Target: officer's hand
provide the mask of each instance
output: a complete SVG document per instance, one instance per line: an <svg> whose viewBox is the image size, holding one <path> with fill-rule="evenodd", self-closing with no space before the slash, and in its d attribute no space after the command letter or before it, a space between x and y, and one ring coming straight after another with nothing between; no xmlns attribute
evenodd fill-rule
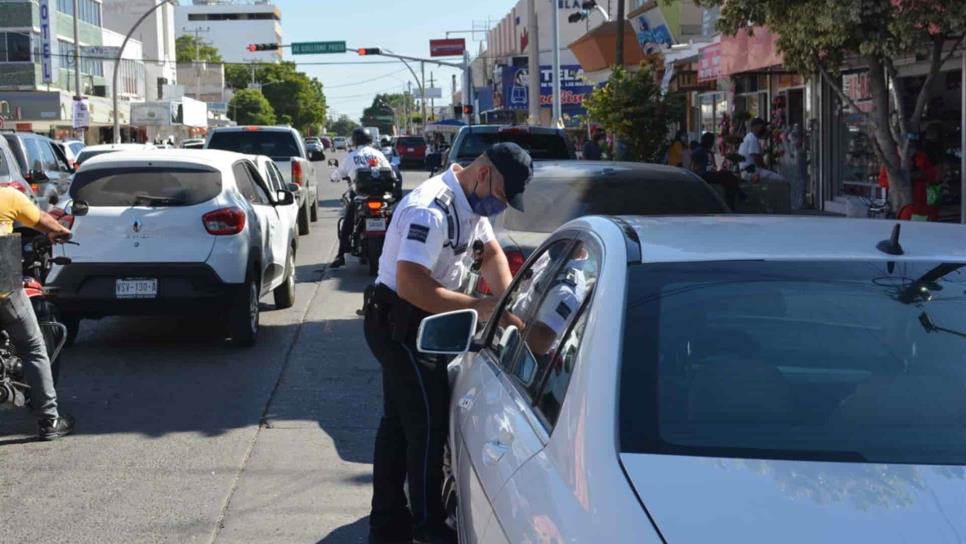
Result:
<svg viewBox="0 0 966 544"><path fill-rule="evenodd" d="M471 307L473 309L477 311L479 320L482 322L489 321L490 318L495 310L498 300L493 297L476 299Z"/></svg>

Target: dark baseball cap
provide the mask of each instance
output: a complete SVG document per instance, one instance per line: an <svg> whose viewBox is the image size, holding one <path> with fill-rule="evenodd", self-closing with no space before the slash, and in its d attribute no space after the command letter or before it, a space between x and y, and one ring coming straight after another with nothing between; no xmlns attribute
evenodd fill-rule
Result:
<svg viewBox="0 0 966 544"><path fill-rule="evenodd" d="M485 155L500 173L504 181L504 187L508 204L519 211L524 212L523 193L533 174L532 160L529 154L518 144L510 142L501 142L493 145L485 151Z"/></svg>

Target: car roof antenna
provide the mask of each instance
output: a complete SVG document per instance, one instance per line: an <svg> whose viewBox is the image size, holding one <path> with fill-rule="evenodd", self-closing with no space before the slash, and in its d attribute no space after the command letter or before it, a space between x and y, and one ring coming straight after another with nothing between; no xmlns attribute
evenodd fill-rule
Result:
<svg viewBox="0 0 966 544"><path fill-rule="evenodd" d="M891 236L889 240L883 240L878 243L876 247L881 252L891 255L903 255L904 251L899 241L900 237L901 225L897 223L894 227Z"/></svg>

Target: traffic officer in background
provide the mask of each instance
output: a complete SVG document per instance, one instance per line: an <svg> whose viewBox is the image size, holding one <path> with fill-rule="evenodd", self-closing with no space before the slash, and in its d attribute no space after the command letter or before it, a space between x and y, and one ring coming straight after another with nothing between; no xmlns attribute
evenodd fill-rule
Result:
<svg viewBox="0 0 966 544"><path fill-rule="evenodd" d="M513 280L506 257L496 239L488 219L503 212L508 204L523 212L523 192L532 175L531 158L520 146L512 143L495 144L465 169L456 164L442 174L430 179L406 196L397 208L387 234L376 283L366 292L365 331L367 343L383 369L384 413L376 436L370 542L456 542L455 534L446 527L441 497L443 450L448 428L449 393L446 366L438 357L419 354L416 345L417 328L424 316L456 310L475 309L482 320L488 320L494 309L496 298L477 299L456 291L462 278L462 261L475 231L485 246L481 273L498 298ZM403 485L408 481L409 505Z"/></svg>
<svg viewBox="0 0 966 544"><path fill-rule="evenodd" d="M350 182L354 182L358 170L364 168L391 168L391 163L380 150L372 147L372 136L362 128L358 128L353 131L351 138L353 148L348 154L342 164L332 172L330 179L334 183L350 177ZM345 253L349 251L350 240L355 224L355 210L354 201L355 195L350 184L349 204L343 215L343 220L339 233L339 249L336 257L330 265L334 269L345 265Z"/></svg>

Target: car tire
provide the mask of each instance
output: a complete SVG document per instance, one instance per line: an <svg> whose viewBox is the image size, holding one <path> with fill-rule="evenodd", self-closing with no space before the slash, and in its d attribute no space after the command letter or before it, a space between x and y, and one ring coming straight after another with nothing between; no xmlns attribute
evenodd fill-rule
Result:
<svg viewBox="0 0 966 544"><path fill-rule="evenodd" d="M366 239L366 257L369 273L370 276L374 277L378 275L379 261L382 253L385 239L381 237L375 237Z"/></svg>
<svg viewBox="0 0 966 544"><path fill-rule="evenodd" d="M444 523L452 530L458 533L459 529L459 509L457 489L457 484L452 470L451 453L447 442L444 449L443 475L442 496L442 503L445 515Z"/></svg>
<svg viewBox="0 0 966 544"><path fill-rule="evenodd" d="M252 273L244 286L239 287L229 304L229 332L231 339L231 343L237 347L251 347L255 345L259 328L259 282L257 277Z"/></svg>
<svg viewBox="0 0 966 544"><path fill-rule="evenodd" d="M294 250L290 250L286 265L286 275L282 284L275 289L273 293L276 309L288 309L295 305L295 254Z"/></svg>
<svg viewBox="0 0 966 544"><path fill-rule="evenodd" d="M310 216L311 222L318 222L318 200L316 197L313 201L310 211Z"/></svg>
<svg viewBox="0 0 966 544"><path fill-rule="evenodd" d="M64 345L70 346L74 345L79 332L80 323L81 319L75 315L69 314L64 314L60 316L60 322L66 327L67 331L66 344Z"/></svg>
<svg viewBox="0 0 966 544"><path fill-rule="evenodd" d="M310 221L308 209L307 205L300 208L297 220L298 230L299 235L303 236L310 234Z"/></svg>

